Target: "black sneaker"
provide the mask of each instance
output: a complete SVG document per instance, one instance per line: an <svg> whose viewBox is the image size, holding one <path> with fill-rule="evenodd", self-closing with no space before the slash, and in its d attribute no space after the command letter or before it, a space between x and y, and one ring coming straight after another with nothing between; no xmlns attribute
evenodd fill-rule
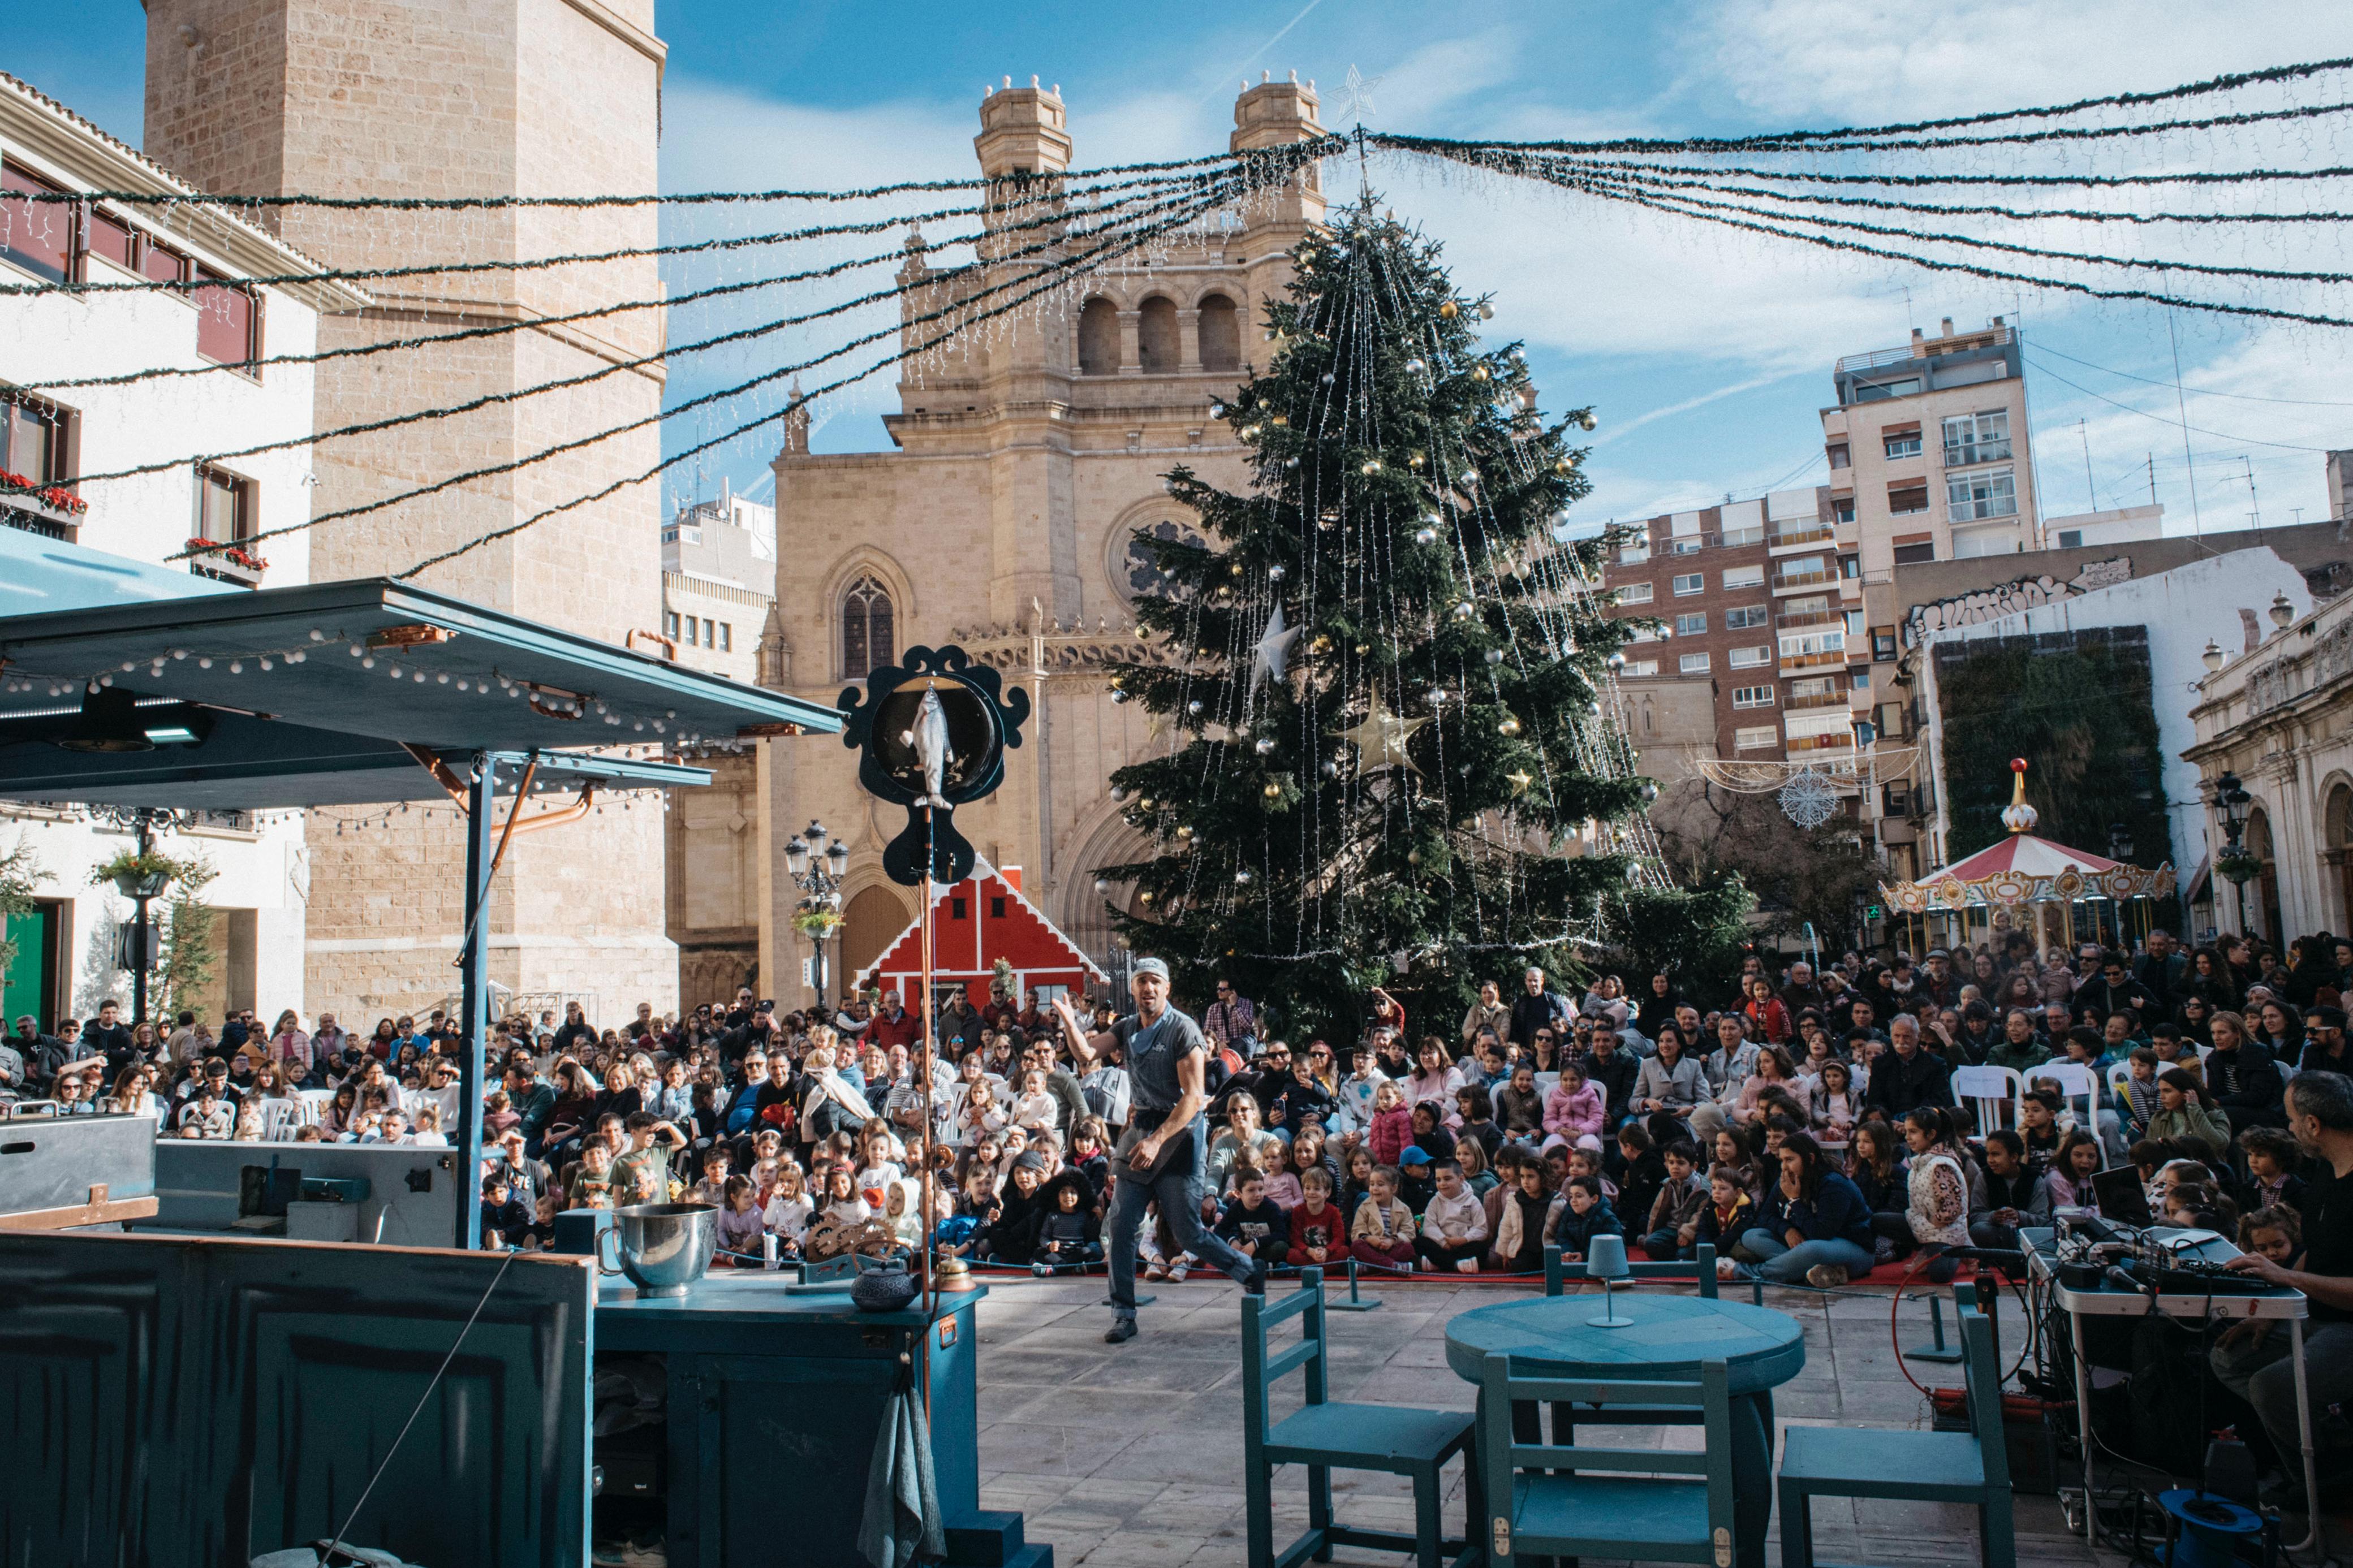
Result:
<svg viewBox="0 0 2353 1568"><path fill-rule="evenodd" d="M1104 1342L1111 1344L1124 1343L1136 1337L1138 1331L1136 1321L1131 1317L1114 1318L1113 1325L1103 1334Z"/></svg>
<svg viewBox="0 0 2353 1568"><path fill-rule="evenodd" d="M1241 1284L1246 1294L1262 1297L1267 1293L1268 1267L1262 1262L1256 1265Z"/></svg>

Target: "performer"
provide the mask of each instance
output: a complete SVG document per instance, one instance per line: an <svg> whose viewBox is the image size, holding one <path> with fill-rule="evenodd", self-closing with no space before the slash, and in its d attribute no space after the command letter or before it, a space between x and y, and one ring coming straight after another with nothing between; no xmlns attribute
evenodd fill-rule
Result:
<svg viewBox="0 0 2353 1568"><path fill-rule="evenodd" d="M1138 1231L1148 1205L1155 1202L1180 1249L1225 1272L1254 1295L1265 1293L1266 1265L1243 1257L1203 1227L1200 1217L1207 1146L1204 1037L1196 1020L1169 1005L1169 973L1165 961L1148 956L1136 961L1130 974L1137 1012L1116 1021L1112 1031L1132 1083L1132 1117L1110 1160L1114 1180L1108 1243L1113 1322L1103 1337L1107 1343L1122 1344L1138 1334L1134 1287ZM1085 1063L1094 1055L1066 1001L1057 998L1056 1008L1073 1057Z"/></svg>

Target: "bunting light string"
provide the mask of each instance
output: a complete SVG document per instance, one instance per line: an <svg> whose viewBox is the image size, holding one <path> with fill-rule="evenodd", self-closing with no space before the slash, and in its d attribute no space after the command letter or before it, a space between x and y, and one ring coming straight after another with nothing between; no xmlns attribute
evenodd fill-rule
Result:
<svg viewBox="0 0 2353 1568"><path fill-rule="evenodd" d="M319 208L334 210L480 211L538 208L575 209L745 205L784 202L849 203L901 195L960 191L1049 190L1059 182L1092 180L1110 175L1152 174L1247 163L1265 155L1324 157L1345 151L1348 138L1334 132L1315 141L1168 160L1141 162L1018 176L987 176L896 182L848 190L798 189L563 196L341 196L302 193L259 195L109 190L9 193L10 199L44 203L106 202L138 206L246 209Z"/></svg>
<svg viewBox="0 0 2353 1568"><path fill-rule="evenodd" d="M1006 314L1168 234L1224 204L1228 194L1209 197L1164 221L1129 233L1113 236L1090 251L1048 268L1039 280L984 310L972 310L967 300L953 303L863 336L804 363L781 367L645 419L519 459L448 479L385 500L320 516L277 531L297 531L339 517L374 510L471 479L507 471L694 407L714 405L888 336L901 335L902 344L866 365L789 399L783 406L686 447L639 472L616 479L596 490L551 506L421 561L396 576L404 581L496 541L518 534L543 521L658 477L671 467L757 430L830 393L853 384L892 364L921 356L972 326ZM955 323L910 347L904 342L905 329L951 319ZM997 292L1003 285L991 285L973 297Z"/></svg>
<svg viewBox="0 0 2353 1568"><path fill-rule="evenodd" d="M991 262L977 261L934 274L912 285L896 280L889 287L801 314L771 319L693 342L666 345L649 354L606 362L577 374L485 394L459 403L436 405L223 452L168 458L80 476L79 483L90 484L177 469L192 460L204 466L382 432L426 421L453 417L560 391L571 390L678 356L703 353L839 316L951 280L991 270ZM1080 228L1040 239L1012 253L1009 258L1023 258L1060 249L1073 233L1085 237L1184 203L1175 197L1121 213L1098 228ZM761 279L714 287L695 296L705 299L772 286L786 279ZM515 331L547 323L548 318L498 323L496 331ZM448 341L448 336L383 345L411 349ZM386 500L328 516L353 515L392 502ZM609 315L621 307L599 307L582 315ZM0 478L0 496L21 489ZM869 337L841 346L836 355L872 340ZM697 405L689 402L669 411L675 414ZM833 354L795 368L808 368ZM825 270L839 271L868 260Z"/></svg>
<svg viewBox="0 0 2353 1568"><path fill-rule="evenodd" d="M2353 212L2328 210L2296 212L2202 213L2175 212L2141 213L2083 208L2018 208L2000 205L1907 202L1890 198L1777 191L1765 187L1725 184L1714 180L1631 175L1650 186L1720 193L1755 200L1914 213L1939 216L1988 216L2019 222L2058 220L2089 223L2168 224L2194 225L2353 223Z"/></svg>
<svg viewBox="0 0 2353 1568"><path fill-rule="evenodd" d="M328 268L277 274L241 275L233 281L246 287L286 287L335 281L353 282L508 271L524 271L633 259L680 257L799 243L815 239L873 234L922 224L1008 210L1004 204L965 204L862 221L585 252L368 268ZM132 292L185 292L191 287L183 281L137 279L0 283L0 297L58 294L94 295ZM1064 205L1114 191L1163 189L1203 183L1213 176L1198 174L1151 176L1056 190L1051 200ZM1032 226L1027 223L999 228Z"/></svg>
<svg viewBox="0 0 2353 1568"><path fill-rule="evenodd" d="M2268 168L2232 171L2180 171L2113 174L1942 173L1844 173L1752 167L1655 163L1628 159L1581 158L1576 161L1588 166L1711 178L1733 176L1799 184L1883 185L1900 188L1955 185L2102 189L2160 185L2221 185L2353 178L2353 166L2333 165L2309 169ZM1525 172L1503 166L1512 159L1532 156L1489 143L1367 132L1367 142L1392 151L1427 153L1467 163L1492 162L1499 172Z"/></svg>
<svg viewBox="0 0 2353 1568"><path fill-rule="evenodd" d="M641 310L672 310L787 284L823 280L866 268L905 260L904 247L848 258L820 268L741 279L677 293L621 300L550 315L532 314L448 332L385 339L368 343L238 362L211 363L191 366L157 366L113 375L58 380L26 384L29 391L119 385L234 372L249 374L270 366L319 363L435 348L592 321ZM798 325L902 294L905 287L896 284L811 315L770 324ZM1158 203L1133 205L1138 197L1081 212L1078 216L1132 216L1182 203L1184 197L1168 197ZM1047 212L999 227L995 234L1023 232L1072 221L1068 212ZM1061 237L1050 237L997 259L1018 259L1053 250L1062 243ZM596 376L640 368L663 357L657 354L609 364ZM993 231L957 235L934 242L938 246L973 245ZM670 346L670 353L696 352L725 343L726 339ZM374 426L316 433L313 439L373 429ZM505 395L512 397L577 382L557 382ZM479 402L438 412L463 412L481 405ZM427 410L409 417L433 417L437 411Z"/></svg>

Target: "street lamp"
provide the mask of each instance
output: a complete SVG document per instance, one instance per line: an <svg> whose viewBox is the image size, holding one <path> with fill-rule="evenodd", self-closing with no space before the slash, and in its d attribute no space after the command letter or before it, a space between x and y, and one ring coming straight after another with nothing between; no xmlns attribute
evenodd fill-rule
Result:
<svg viewBox="0 0 2353 1568"><path fill-rule="evenodd" d="M2269 617L2276 628L2283 632L2295 620L2295 610L2283 591L2276 595L2268 610Z"/></svg>
<svg viewBox="0 0 2353 1568"><path fill-rule="evenodd" d="M828 976L825 944L828 936L837 936L842 922L840 887L850 856L846 845L831 837L820 822L813 819L807 828L789 841L784 849L789 876L803 893L793 924L811 940L814 955L814 978L820 1009L824 1005Z"/></svg>
<svg viewBox="0 0 2353 1568"><path fill-rule="evenodd" d="M2226 842L2222 853L2216 858L2215 868L2234 883L2238 913L2238 931L2242 935L2245 931L2244 882L2259 868L2242 846L2247 806L2253 799L2234 772L2227 770L2214 781L2210 801L2221 816Z"/></svg>

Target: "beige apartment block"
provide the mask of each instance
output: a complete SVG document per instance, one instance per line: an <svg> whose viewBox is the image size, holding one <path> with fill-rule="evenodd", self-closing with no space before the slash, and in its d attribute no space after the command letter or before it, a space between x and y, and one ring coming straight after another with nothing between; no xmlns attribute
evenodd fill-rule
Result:
<svg viewBox="0 0 2353 1568"><path fill-rule="evenodd" d="M959 813L958 826L992 864L1023 867L1027 893L1099 962L1113 950L1095 869L1143 849L1106 793L1112 771L1176 740L1136 707L1110 702L1103 664L1139 652L1131 607L1145 570L1130 553L1134 528L1195 531L1196 520L1168 499L1163 476L1182 463L1221 487L1246 486L1245 455L1210 408L1265 360L1263 308L1290 279L1289 251L1324 210L1314 172L1252 200L1230 228L1195 232L907 364L887 426L896 451L816 456L797 423L775 463L778 549L776 685L825 702L913 645L958 642L1028 693L1034 706L997 795ZM784 871L783 843L815 816L850 847L845 931L832 968L841 974L875 957L914 913L911 893L883 878L879 856L906 816L863 795L849 752L824 739L762 745L753 809L760 828L759 965L765 994L800 1005L806 942L787 924L800 895ZM1009 81L983 100L976 152L1007 221L1036 216L1075 141L1057 90ZM1281 144L1320 135L1313 84L1270 80L1244 90L1235 104L1235 149ZM937 308L948 288L915 240L903 268L909 316Z"/></svg>
<svg viewBox="0 0 2353 1568"><path fill-rule="evenodd" d="M145 143L151 153L216 192L386 196L603 195L655 191L663 49L645 0L148 0ZM561 268L432 275L372 281L373 308L322 319L322 350L538 318L624 299L648 307L572 325L534 327L457 345L332 360L318 369L315 417L320 431L609 369L585 386L316 447L313 514L378 500L624 425L636 426L547 460L317 529L311 551L314 581L386 574L652 468L658 460L664 323L654 260L643 258ZM516 839L492 898L492 979L524 994L578 994L609 1009L675 1002L677 957L664 929L662 812L611 805L586 827ZM426 1005L454 990L462 845L457 825L412 813L384 830L338 837L324 814L311 819L309 1004L373 1014ZM424 574L423 584L615 643L658 628L660 608L659 487L636 482ZM361 211L264 209L287 239L337 267L530 258L653 243L654 208Z"/></svg>

